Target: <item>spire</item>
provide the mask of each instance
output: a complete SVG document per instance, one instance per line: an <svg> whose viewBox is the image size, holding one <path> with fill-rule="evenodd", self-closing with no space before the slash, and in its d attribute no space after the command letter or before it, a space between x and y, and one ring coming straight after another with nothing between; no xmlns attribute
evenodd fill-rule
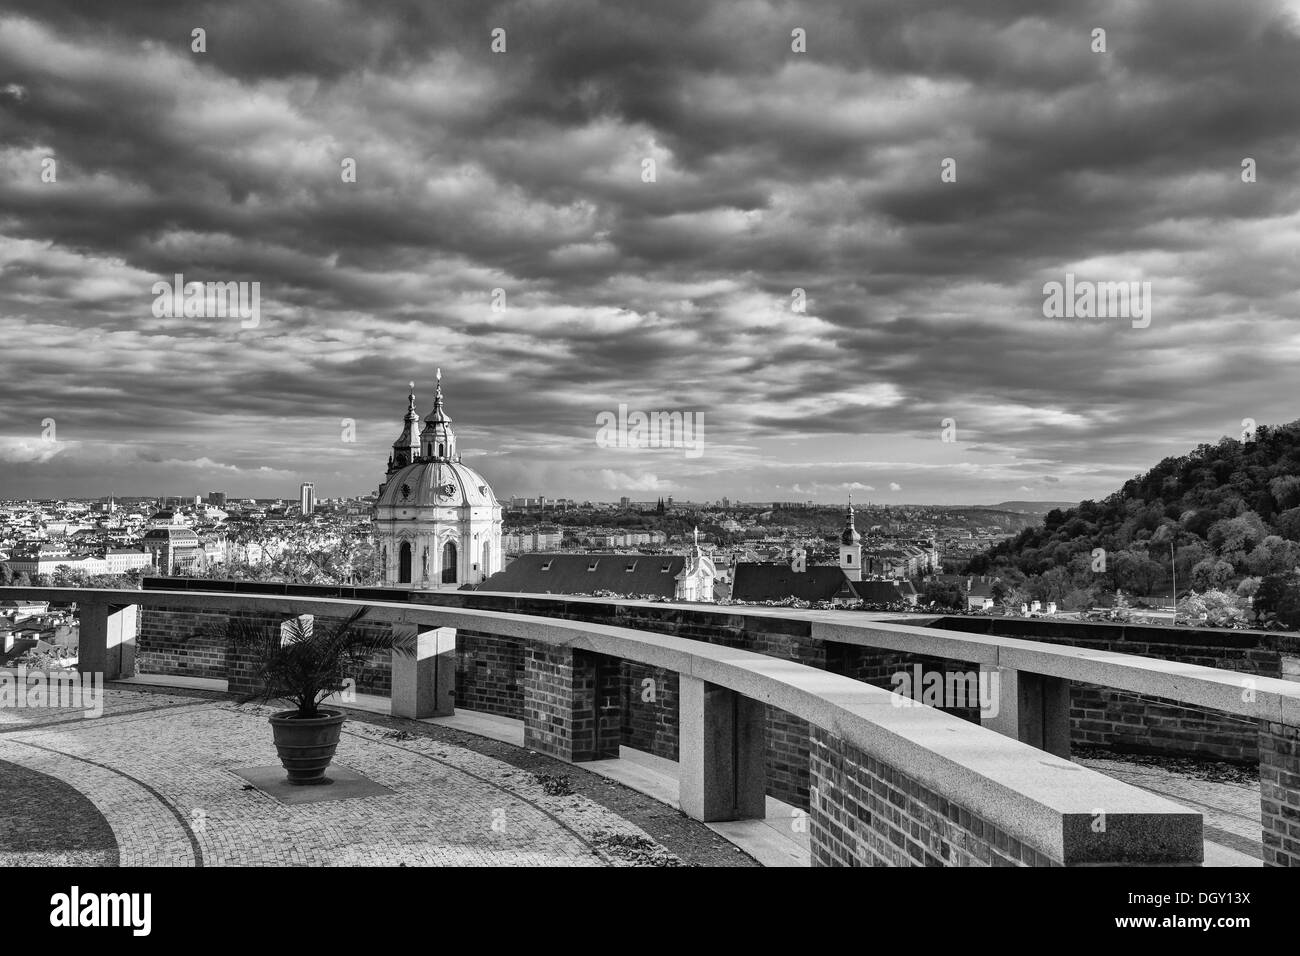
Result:
<svg viewBox="0 0 1300 956"><path fill-rule="evenodd" d="M862 540L855 527L855 519L850 490L848 498L848 504L846 516L846 524L841 539L842 544L849 545L857 544Z"/></svg>
<svg viewBox="0 0 1300 956"><path fill-rule="evenodd" d="M418 457L420 444L419 431L419 417L416 407L414 390L415 384L412 380L409 384L411 390L408 396L408 408L404 418L403 430L392 446L393 452L389 460L388 474L398 469L410 464Z"/></svg>
<svg viewBox="0 0 1300 956"><path fill-rule="evenodd" d="M441 369L437 368L436 385L433 410L424 418L425 425L420 435L421 457L428 459L451 461L459 460L455 450L455 436L451 426L452 419L445 413L441 379Z"/></svg>

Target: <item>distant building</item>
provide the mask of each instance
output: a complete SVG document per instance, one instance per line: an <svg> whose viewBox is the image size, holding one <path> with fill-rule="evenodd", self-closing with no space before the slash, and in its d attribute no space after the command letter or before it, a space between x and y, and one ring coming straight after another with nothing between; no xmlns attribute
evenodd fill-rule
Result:
<svg viewBox="0 0 1300 956"><path fill-rule="evenodd" d="M301 483L300 490L300 506L301 514L305 517L313 514L316 502L314 488L314 484L309 482Z"/></svg>
<svg viewBox="0 0 1300 956"><path fill-rule="evenodd" d="M214 491L209 493L207 501L210 506L223 509L226 507L227 497L225 492Z"/></svg>
<svg viewBox="0 0 1300 956"><path fill-rule="evenodd" d="M862 579L855 549L851 507L845 530L841 538L840 566L824 565L807 566L805 549L794 548L789 564L773 563L738 562L733 569L732 600L756 603L792 599L810 602L829 602L835 604L850 604L860 601L871 604L917 603L917 592L909 581Z"/></svg>
<svg viewBox="0 0 1300 956"><path fill-rule="evenodd" d="M151 555L153 564L160 576L179 575L199 568L203 559L203 551L197 534L188 527L172 525L152 528L144 535L142 543L145 551Z"/></svg>
<svg viewBox="0 0 1300 956"><path fill-rule="evenodd" d="M606 592L632 597L654 597L678 601L713 602L717 572L712 560L699 549L698 538L693 553L686 555L660 555L601 553L524 554L515 559L507 567L478 586L475 590L549 594L592 594Z"/></svg>
<svg viewBox="0 0 1300 956"><path fill-rule="evenodd" d="M421 427L413 391L409 396L403 429L392 449L384 482L379 488L374 521L376 544L380 551L384 584L391 586L432 589L479 583L502 567L502 509L486 479L461 461L452 424L445 410L439 371L433 407Z"/></svg>
<svg viewBox="0 0 1300 956"><path fill-rule="evenodd" d="M146 550L122 548L109 548L105 553L103 560L105 564L105 574L116 575L124 574L134 570L148 568L153 562L152 556Z"/></svg>

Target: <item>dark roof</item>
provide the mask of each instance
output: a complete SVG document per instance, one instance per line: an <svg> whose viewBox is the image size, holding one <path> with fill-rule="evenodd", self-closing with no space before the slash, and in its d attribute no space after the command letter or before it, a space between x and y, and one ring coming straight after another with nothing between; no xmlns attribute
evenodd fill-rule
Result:
<svg viewBox="0 0 1300 956"><path fill-rule="evenodd" d="M788 565L777 564L737 563L735 570L732 599L739 601L758 601L779 600L791 597L807 601L828 601L836 598L854 600L855 596L843 571L837 566L812 566L801 572L795 572Z"/></svg>
<svg viewBox="0 0 1300 956"><path fill-rule="evenodd" d="M870 580L866 581L851 582L853 589L863 602L874 603L893 603L903 599L904 593L897 582L890 580Z"/></svg>
<svg viewBox="0 0 1300 956"><path fill-rule="evenodd" d="M528 553L517 557L502 571L491 576L477 586L474 590L532 593L593 594L598 591L609 591L626 595L646 595L673 598L676 592L676 578L686 565L686 557L678 555L660 555L601 553L580 554Z"/></svg>

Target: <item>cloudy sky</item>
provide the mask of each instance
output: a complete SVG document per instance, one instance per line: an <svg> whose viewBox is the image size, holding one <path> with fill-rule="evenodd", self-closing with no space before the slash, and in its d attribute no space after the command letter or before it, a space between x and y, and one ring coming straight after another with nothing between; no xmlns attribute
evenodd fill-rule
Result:
<svg viewBox="0 0 1300 956"><path fill-rule="evenodd" d="M463 455L504 495L782 499L962 502L1099 497L1163 457L1259 424L1300 418L1300 81L1300 2L1293 0L1042 0L1036 1L522 0L510 3L349 0L250 0L192 3L3 0L0 28L0 497L120 494L292 495L308 479L323 498L375 490L413 379L424 415L439 366ZM1044 317L1044 287L1070 273L1087 282L1151 282L1150 326L1115 317ZM702 413L703 451L599 447L597 416L619 409ZM259 282L258 326L231 317L155 315L155 281ZM1257 182L1243 183L1244 158L1255 159ZM943 160L955 159L955 182L941 181ZM194 29L206 30L206 52L194 52Z"/></svg>

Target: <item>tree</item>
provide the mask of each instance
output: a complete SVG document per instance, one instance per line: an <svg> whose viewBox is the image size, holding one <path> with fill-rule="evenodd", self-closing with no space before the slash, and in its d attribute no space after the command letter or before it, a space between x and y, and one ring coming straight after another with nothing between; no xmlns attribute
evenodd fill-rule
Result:
<svg viewBox="0 0 1300 956"><path fill-rule="evenodd" d="M1251 551L1247 558L1247 567L1251 574L1262 576L1275 573L1282 573L1293 569L1300 564L1300 545L1276 535L1270 535Z"/></svg>
<svg viewBox="0 0 1300 956"><path fill-rule="evenodd" d="M1151 593L1166 575L1165 568L1141 551L1121 551L1114 556L1115 580L1117 587L1136 594L1147 595Z"/></svg>
<svg viewBox="0 0 1300 956"><path fill-rule="evenodd" d="M957 584L948 584L932 581L925 584L918 598L918 603L925 606L933 604L943 607L965 610L966 602L964 591Z"/></svg>
<svg viewBox="0 0 1300 956"><path fill-rule="evenodd" d="M1300 628L1300 574L1291 572L1284 574L1271 574L1262 578L1254 596L1254 607L1257 619L1264 622L1274 620L1291 629Z"/></svg>
<svg viewBox="0 0 1300 956"><path fill-rule="evenodd" d="M1300 506L1286 510L1274 518L1274 527L1278 535L1293 541L1300 541Z"/></svg>
<svg viewBox="0 0 1300 956"><path fill-rule="evenodd" d="M1201 591L1221 588L1226 585L1233 575L1234 569L1232 565L1224 560L1210 557L1203 560L1193 567L1191 577L1191 583L1194 588Z"/></svg>
<svg viewBox="0 0 1300 956"><path fill-rule="evenodd" d="M1270 533L1260 518L1254 511L1248 511L1236 517L1220 520L1210 527L1207 537L1210 543L1219 554L1248 551L1262 541Z"/></svg>

